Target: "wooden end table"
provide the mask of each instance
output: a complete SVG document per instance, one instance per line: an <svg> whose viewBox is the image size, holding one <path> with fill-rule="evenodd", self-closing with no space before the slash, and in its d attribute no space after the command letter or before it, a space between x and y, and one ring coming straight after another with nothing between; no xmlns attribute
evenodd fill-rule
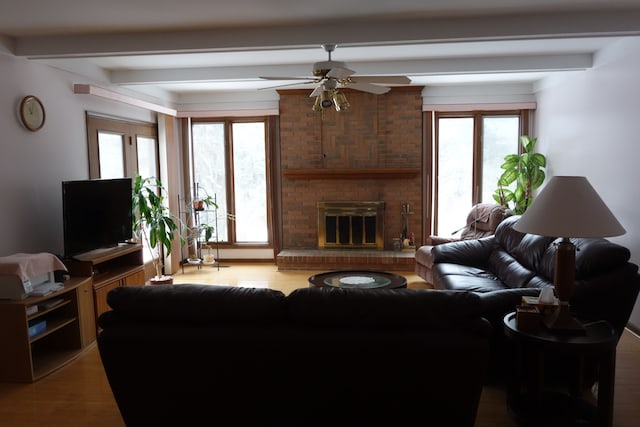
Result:
<svg viewBox="0 0 640 427"><path fill-rule="evenodd" d="M581 334L556 332L542 327L537 332L523 332L516 327L516 316L513 312L506 315L503 319L505 334L516 344L516 357L513 375L510 379L507 395L509 410L516 419L519 425L528 426L593 426L612 427L613 415L616 347L618 336L614 328L607 321L583 322L584 330ZM571 353L577 355L579 360L587 355L596 357L599 369L597 406L595 407L578 396L579 389L566 394L544 390L544 355L548 352ZM534 355L535 363L531 366L524 366L523 359L524 354ZM523 392L523 381L526 374L533 374L532 379Z"/></svg>

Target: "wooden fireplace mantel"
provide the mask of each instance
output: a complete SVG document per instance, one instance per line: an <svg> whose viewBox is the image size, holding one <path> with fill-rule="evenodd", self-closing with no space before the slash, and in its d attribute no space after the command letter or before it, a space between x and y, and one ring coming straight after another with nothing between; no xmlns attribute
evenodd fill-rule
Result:
<svg viewBox="0 0 640 427"><path fill-rule="evenodd" d="M302 168L298 169L286 169L281 172L283 176L290 179L409 179L419 176L420 172L420 168L326 168Z"/></svg>

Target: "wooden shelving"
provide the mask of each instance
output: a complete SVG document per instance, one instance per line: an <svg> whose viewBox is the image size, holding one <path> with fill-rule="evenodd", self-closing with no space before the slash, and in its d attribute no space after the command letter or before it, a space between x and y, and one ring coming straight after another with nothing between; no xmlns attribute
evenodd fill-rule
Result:
<svg viewBox="0 0 640 427"><path fill-rule="evenodd" d="M88 303L85 295L91 286L91 278L72 278L64 283L64 289L42 297L30 297L23 300L0 301L0 344L4 350L0 354L0 381L23 382L32 382L48 374L72 360L88 345L95 340L95 321L93 317L93 311L84 306ZM33 336L29 336L29 323L40 321L46 321L46 327L43 331ZM32 314L27 311L31 307L38 307L38 311ZM48 303L58 300L62 301L47 308Z"/></svg>

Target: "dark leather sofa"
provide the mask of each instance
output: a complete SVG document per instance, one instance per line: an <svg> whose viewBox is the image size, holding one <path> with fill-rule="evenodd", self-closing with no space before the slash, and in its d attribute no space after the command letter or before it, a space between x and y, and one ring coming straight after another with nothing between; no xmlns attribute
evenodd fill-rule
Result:
<svg viewBox="0 0 640 427"><path fill-rule="evenodd" d="M494 235L476 240L467 240L435 246L432 251L433 261L433 284L436 289L470 291L479 294L483 307L483 316L491 322L495 333L492 338L490 362L492 375L504 374L504 368L512 358L510 344L501 332L504 314L514 311L524 295L538 296L542 287L553 286L553 276L556 238L521 233L512 228L521 216L512 216L499 223ZM585 319L609 321L621 336L631 314L640 288L640 278L637 265L629 262L630 254L629 249L604 239L571 238L576 247L576 283L574 295L571 301L571 310L574 315ZM559 366L558 372L566 370ZM585 384L590 384L587 378Z"/></svg>
<svg viewBox="0 0 640 427"><path fill-rule="evenodd" d="M468 292L401 289L371 290L321 288L300 288L287 296L276 290L193 284L116 288L107 295L112 310L100 316L98 346L107 377L126 426L189 426L193 425L228 426L289 426L424 425L473 426L487 366L490 325L480 315L482 308L480 296Z"/></svg>

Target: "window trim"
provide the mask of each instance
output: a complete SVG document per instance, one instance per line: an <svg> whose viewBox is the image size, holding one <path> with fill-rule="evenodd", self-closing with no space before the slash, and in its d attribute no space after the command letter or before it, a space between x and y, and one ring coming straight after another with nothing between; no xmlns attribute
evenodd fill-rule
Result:
<svg viewBox="0 0 640 427"><path fill-rule="evenodd" d="M430 115L432 120L433 136L431 143L431 152L433 152L433 156L431 168L432 172L431 177L438 177L439 163L438 149L440 140L439 135L439 118L473 118L474 122L473 126L474 130L473 141L473 153L474 159L472 167L472 205L479 203L482 195L482 136L483 132L482 125L482 118L486 117L505 116L519 116L519 135L529 134L530 126L530 117L533 110L527 109L520 109L516 110L482 110L460 111L433 111ZM429 191L431 191L431 210L426 212L431 212L431 218L428 229L437 233L439 197L438 179L433 179ZM518 142L517 149L519 153L523 150Z"/></svg>
<svg viewBox="0 0 640 427"><path fill-rule="evenodd" d="M244 123L263 122L265 127L265 175L267 222L267 241L263 243L259 242L237 242L235 225L231 219L226 219L229 232L229 241L215 243L221 249L269 249L276 248L278 244L273 237L278 234L274 227L274 214L275 216L273 195L275 194L273 177L274 171L274 143L276 134L274 129L277 125L277 119L273 116L245 116L241 117L201 117L188 119L186 125L189 156L185 157L184 177L185 185L185 194L190 194L195 180L193 166L194 151L192 136L192 125L198 123L223 123L225 134L225 161L227 184L227 207L235 207L235 185L234 181L232 127L233 123Z"/></svg>

